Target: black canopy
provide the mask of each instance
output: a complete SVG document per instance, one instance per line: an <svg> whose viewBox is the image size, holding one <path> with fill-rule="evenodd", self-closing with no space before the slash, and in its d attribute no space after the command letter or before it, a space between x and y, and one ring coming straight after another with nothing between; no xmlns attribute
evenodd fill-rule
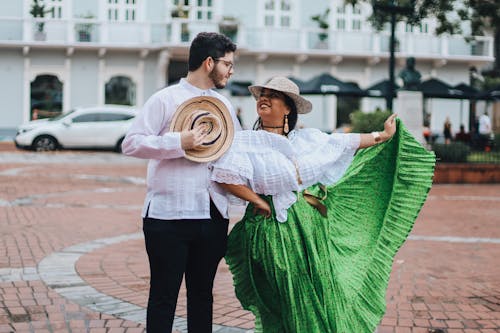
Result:
<svg viewBox="0 0 500 333"><path fill-rule="evenodd" d="M463 99L469 99L461 89L457 89L438 79L433 78L423 82L418 86L418 91L421 91L426 98L440 98Z"/></svg>
<svg viewBox="0 0 500 333"><path fill-rule="evenodd" d="M500 100L500 85L499 85L495 87L487 90L484 92L478 94L480 98L492 100Z"/></svg>
<svg viewBox="0 0 500 333"><path fill-rule="evenodd" d="M477 98L478 96L478 90L471 86L464 83L461 83L455 86L452 88L460 90L463 92L463 96L466 98L471 99Z"/></svg>
<svg viewBox="0 0 500 333"><path fill-rule="evenodd" d="M365 92L355 83L351 82L345 82L338 79L327 73L324 73L319 75L304 83L304 88L300 93L307 94L332 94L346 96L365 96Z"/></svg>
<svg viewBox="0 0 500 333"><path fill-rule="evenodd" d="M385 97L389 95L389 87L390 81L387 79L380 81L365 89L366 95L369 97ZM395 82L394 85L394 89L393 94L394 98L396 96L396 92L395 90L400 88Z"/></svg>
<svg viewBox="0 0 500 333"><path fill-rule="evenodd" d="M230 91L232 96L250 96L251 94L249 90L248 91L248 86L252 85L252 82L248 81L230 81L226 86L226 88Z"/></svg>

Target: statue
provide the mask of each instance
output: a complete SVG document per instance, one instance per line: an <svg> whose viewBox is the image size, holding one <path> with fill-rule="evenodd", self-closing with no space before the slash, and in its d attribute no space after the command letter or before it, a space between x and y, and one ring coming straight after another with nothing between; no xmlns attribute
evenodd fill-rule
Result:
<svg viewBox="0 0 500 333"><path fill-rule="evenodd" d="M413 57L409 57L406 61L406 67L399 73L399 77L402 79L403 83L403 89L408 90L417 90L420 83L421 75L415 68L415 58Z"/></svg>

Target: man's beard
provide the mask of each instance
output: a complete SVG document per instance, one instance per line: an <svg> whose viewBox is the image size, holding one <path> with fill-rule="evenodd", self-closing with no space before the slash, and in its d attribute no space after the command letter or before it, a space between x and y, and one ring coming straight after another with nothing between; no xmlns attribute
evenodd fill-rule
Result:
<svg viewBox="0 0 500 333"><path fill-rule="evenodd" d="M211 72L208 75L208 76L212 81L212 82L217 89L221 89L225 87L226 85L226 83L224 83L224 75L220 72L215 69L217 68L213 68Z"/></svg>

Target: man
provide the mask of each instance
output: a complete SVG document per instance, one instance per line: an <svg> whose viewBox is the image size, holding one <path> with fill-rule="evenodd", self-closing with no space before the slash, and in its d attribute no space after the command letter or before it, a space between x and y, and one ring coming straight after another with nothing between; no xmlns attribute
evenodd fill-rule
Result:
<svg viewBox="0 0 500 333"><path fill-rule="evenodd" d="M479 117L478 124L478 129L481 147L485 149L485 151L489 151L490 150L490 146L488 144L490 139L491 129L491 121L489 117L487 112L486 111Z"/></svg>
<svg viewBox="0 0 500 333"><path fill-rule="evenodd" d="M169 132L171 120L178 106L188 99L199 96L212 96L221 100L230 110L236 130L241 129L233 108L225 97L211 89L223 88L234 71L234 53L237 45L223 35L215 33L199 33L192 42L189 53L188 74L178 84L162 89L149 98L124 139L122 146L124 154L141 158L149 159L146 196L142 213L146 249L149 259L151 276L147 315L147 333L171 332L179 289L184 273L187 292L188 327L190 333L212 333L212 287L218 264L225 254L228 223L227 216L222 216L210 198L209 189L209 172L207 163L197 163L184 158L186 150L199 147L205 138L204 129L200 127L178 133Z"/></svg>

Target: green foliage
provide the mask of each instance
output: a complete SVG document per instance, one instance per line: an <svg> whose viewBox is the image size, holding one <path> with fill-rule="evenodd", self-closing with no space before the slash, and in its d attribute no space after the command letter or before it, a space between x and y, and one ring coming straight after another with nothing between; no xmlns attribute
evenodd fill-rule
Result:
<svg viewBox="0 0 500 333"><path fill-rule="evenodd" d="M326 30L329 28L328 17L328 16L330 12L330 8L328 8L321 14L315 15L311 17L311 20L317 22L320 29ZM323 32L318 35L320 40L323 41L328 37L328 33Z"/></svg>
<svg viewBox="0 0 500 333"><path fill-rule="evenodd" d="M496 87L500 85L500 77L498 77L484 76L484 82L482 85L482 90L487 90Z"/></svg>
<svg viewBox="0 0 500 333"><path fill-rule="evenodd" d="M352 112L351 116L352 132L359 133L367 133L375 131L382 131L384 128L384 123L387 118L391 115L391 111L383 111L378 109L373 112L369 113L365 113L361 111Z"/></svg>
<svg viewBox="0 0 500 333"><path fill-rule="evenodd" d="M31 6L30 13L34 18L44 18L45 14L52 13L54 9L53 8L46 10L44 5L43 2L39 4L39 0L33 0L33 2ZM44 22L40 22L38 23L37 24L37 28L40 33L44 30Z"/></svg>
<svg viewBox="0 0 500 333"><path fill-rule="evenodd" d="M330 10L328 7L322 14L315 15L311 17L312 20L318 23L319 28L323 29L327 29L329 28L328 17Z"/></svg>
<svg viewBox="0 0 500 333"><path fill-rule="evenodd" d="M470 147L462 142L453 142L449 144L435 144L431 147L435 153L438 162L450 162L452 163L467 162L467 158L470 152Z"/></svg>
<svg viewBox="0 0 500 333"><path fill-rule="evenodd" d="M484 35L486 31L495 37L495 57L494 71L500 76L500 1L496 0L481 1L475 0L403 0L396 1L391 0L344 0L345 3L354 5L363 2L372 4L375 8L378 5L386 6L395 3L399 7L406 7L409 5L414 8L410 13L397 15L395 20L407 22L412 25L419 25L423 19L430 17L436 18L438 23L436 30L436 34L463 34L462 28L462 22L466 21L470 22L471 30L471 34L474 36ZM374 10L369 20L373 27L378 30L382 30L386 23L390 23L391 15L382 10ZM470 41L474 38L470 36L465 36L466 40Z"/></svg>

